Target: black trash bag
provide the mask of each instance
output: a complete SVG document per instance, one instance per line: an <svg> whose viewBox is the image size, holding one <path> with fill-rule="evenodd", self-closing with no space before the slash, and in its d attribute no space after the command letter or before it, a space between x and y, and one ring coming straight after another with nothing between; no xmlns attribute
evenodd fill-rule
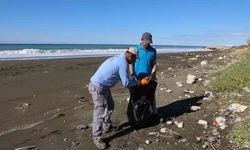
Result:
<svg viewBox="0 0 250 150"><path fill-rule="evenodd" d="M130 99L127 110L127 116L131 126L136 129L145 127L150 126L153 120L153 108L152 101L154 100L155 96L155 91L157 84L157 82L153 81L149 81L151 82L147 85L143 86L139 86L133 87L129 89L130 93Z"/></svg>

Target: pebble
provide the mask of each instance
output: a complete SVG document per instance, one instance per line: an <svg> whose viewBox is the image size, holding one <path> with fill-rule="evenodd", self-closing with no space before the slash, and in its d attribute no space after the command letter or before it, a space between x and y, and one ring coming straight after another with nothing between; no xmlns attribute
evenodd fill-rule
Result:
<svg viewBox="0 0 250 150"><path fill-rule="evenodd" d="M204 149L208 147L210 145L208 144L210 143L206 142L202 145L202 149L203 147Z"/></svg>
<svg viewBox="0 0 250 150"><path fill-rule="evenodd" d="M144 142L148 145L152 142L149 140L147 140Z"/></svg>
<svg viewBox="0 0 250 150"><path fill-rule="evenodd" d="M205 120L199 120L198 123L200 125L208 125L208 122Z"/></svg>
<svg viewBox="0 0 250 150"><path fill-rule="evenodd" d="M90 128L86 125L80 124L81 125L77 125L76 129L81 130Z"/></svg>
<svg viewBox="0 0 250 150"><path fill-rule="evenodd" d="M173 92L173 90L167 89L166 92L171 93Z"/></svg>
<svg viewBox="0 0 250 150"><path fill-rule="evenodd" d="M177 83L176 81L176 85L179 87L183 87L183 84L182 83L178 81Z"/></svg>
<svg viewBox="0 0 250 150"><path fill-rule="evenodd" d="M197 79L196 76L192 75L193 74L188 74L187 77L187 82L186 80L187 84L191 84L195 83L196 79Z"/></svg>
<svg viewBox="0 0 250 150"><path fill-rule="evenodd" d="M31 105L30 103L23 103L22 105L23 107L27 107Z"/></svg>
<svg viewBox="0 0 250 150"><path fill-rule="evenodd" d="M202 66L209 64L208 63L208 62L209 61L205 60L200 63Z"/></svg>
<svg viewBox="0 0 250 150"><path fill-rule="evenodd" d="M196 137L196 139L199 143L202 139L201 137Z"/></svg>
<svg viewBox="0 0 250 150"><path fill-rule="evenodd" d="M167 132L167 128L161 128L160 131L162 133L166 133Z"/></svg>
<svg viewBox="0 0 250 150"><path fill-rule="evenodd" d="M191 106L190 110L191 108L191 111L197 111L201 109L201 107L199 106Z"/></svg>
<svg viewBox="0 0 250 150"><path fill-rule="evenodd" d="M166 124L168 125L172 125L173 123L173 121L167 121Z"/></svg>
<svg viewBox="0 0 250 150"><path fill-rule="evenodd" d="M140 147L139 146L138 150L146 150L144 148Z"/></svg>
<svg viewBox="0 0 250 150"><path fill-rule="evenodd" d="M182 121L178 123L177 127L179 128L183 128L184 127L184 123Z"/></svg>

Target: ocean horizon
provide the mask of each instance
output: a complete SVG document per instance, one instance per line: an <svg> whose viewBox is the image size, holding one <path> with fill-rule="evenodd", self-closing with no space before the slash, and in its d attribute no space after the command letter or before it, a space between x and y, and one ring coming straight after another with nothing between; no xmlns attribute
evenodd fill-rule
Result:
<svg viewBox="0 0 250 150"><path fill-rule="evenodd" d="M26 60L43 59L47 59L70 58L93 57L111 56L120 54L126 51L128 47L136 46L136 44L0 44L0 60ZM157 53L175 53L188 52L209 51L201 46L194 46L172 45L153 45L151 46L157 49Z"/></svg>

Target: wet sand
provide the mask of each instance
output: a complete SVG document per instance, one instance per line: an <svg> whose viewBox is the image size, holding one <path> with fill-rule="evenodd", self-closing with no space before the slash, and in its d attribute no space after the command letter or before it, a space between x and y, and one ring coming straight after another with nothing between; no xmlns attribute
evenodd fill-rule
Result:
<svg viewBox="0 0 250 150"><path fill-rule="evenodd" d="M93 104L87 86L91 76L106 58L87 58L67 59L45 60L13 61L0 61L0 149L13 149L19 147L34 145L38 149L82 149L91 150L96 148L92 143L91 125ZM204 118L211 118L211 112L218 111L218 106L216 102L199 103L200 97L207 88L203 85L205 81L214 70L213 66L226 65L226 61L218 61L217 57L222 54L218 52L199 52L201 53L177 54L162 54L158 56L158 72L157 74L159 87L157 87L156 96L158 108L159 112L166 118L173 118L176 120L184 122L184 128L178 128L174 125L168 126L168 128L179 133L186 138L188 142L180 142L176 139L170 136L156 138L147 136L148 132L158 131L167 124L155 124L154 126L136 131L132 130L123 123L127 123L126 112L126 108L128 103L126 100L129 95L128 90L122 87L121 83L117 84L112 90L112 94L115 102L115 109L112 119L115 125L121 125L124 127L120 131L116 131L103 135L110 144L109 149L138 149L138 147L143 147L147 149L201 149L201 144L197 143L195 138L204 134L202 128L196 124L198 120ZM191 85L186 85L186 77L189 72L204 80ZM203 108L198 112L189 112L190 105L199 105ZM185 89L194 90L195 94L190 94L190 98L182 91ZM205 66L200 66L200 62L205 59L209 61L209 65ZM176 87L176 81L182 82L185 87ZM85 125L89 127L88 129L80 129L76 127L79 125ZM145 145L145 140L151 138L152 143L149 145ZM173 90L173 94L160 89L167 88ZM195 57L198 60L188 60Z"/></svg>

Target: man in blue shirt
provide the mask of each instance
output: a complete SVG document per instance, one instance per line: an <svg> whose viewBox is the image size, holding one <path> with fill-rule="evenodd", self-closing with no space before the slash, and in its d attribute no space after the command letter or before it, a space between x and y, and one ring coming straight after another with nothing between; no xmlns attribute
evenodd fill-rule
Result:
<svg viewBox="0 0 250 150"><path fill-rule="evenodd" d="M152 45L149 44L153 43L152 38L152 34L148 32L144 32L141 38L141 43L137 45L138 56L134 64L132 73L137 80L139 80L149 76L151 77L151 81L150 82L151 86L153 86L154 91L151 91L154 93L157 86L156 77L156 49L150 46ZM155 98L154 98L152 102L153 108L153 113L155 117L158 117ZM130 68L130 73L131 71L131 66Z"/></svg>
<svg viewBox="0 0 250 150"><path fill-rule="evenodd" d="M101 65L93 76L91 77L89 85L89 91L92 97L94 105L93 116L93 135L94 143L99 149L103 149L107 148L107 144L102 141L102 131L108 131L112 127L111 116L114 109L114 103L111 94L110 90L117 82L121 80L123 85L126 87L131 87L135 86L150 83L146 78L141 80L133 79L132 80L129 78L128 67L129 64L133 64L136 59L137 55L137 50L135 47L131 47L123 54L109 58L103 63Z"/></svg>

